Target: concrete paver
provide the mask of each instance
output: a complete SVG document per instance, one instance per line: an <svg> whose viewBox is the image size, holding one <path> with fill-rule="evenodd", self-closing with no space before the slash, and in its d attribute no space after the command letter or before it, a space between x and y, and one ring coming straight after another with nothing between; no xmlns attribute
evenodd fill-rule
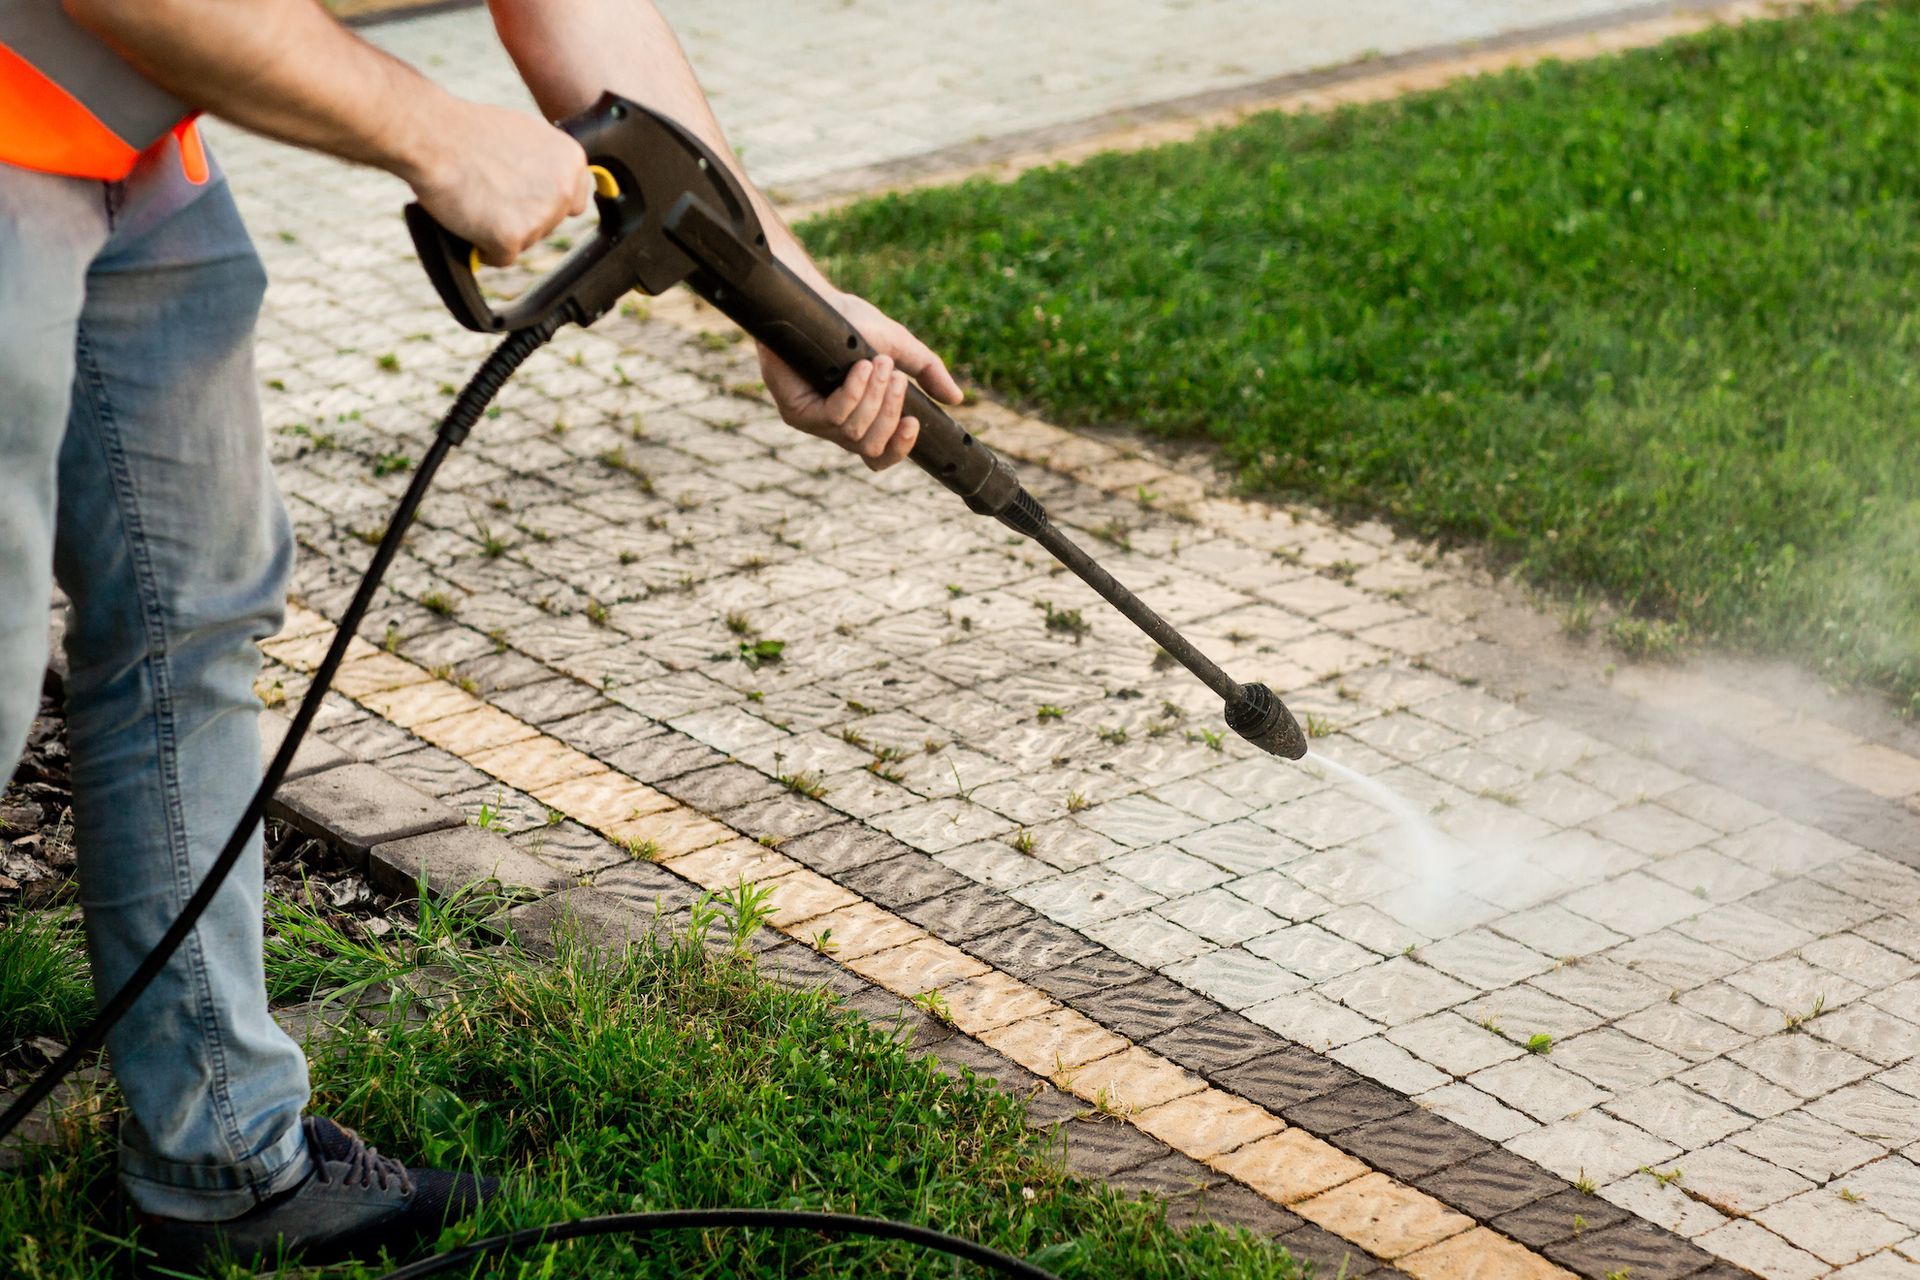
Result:
<svg viewBox="0 0 1920 1280"><path fill-rule="evenodd" d="M502 813L572 876L603 865L546 831L548 809L611 827L702 884L780 877L793 928L844 937L854 970L948 991L984 1040L1040 1075L1127 1057L1127 1042L1070 1011L990 1010L988 965L874 907L863 860L801 865L739 835L798 850L880 838L1156 972L1468 1128L1769 1276L1817 1275L1917 1253L1906 1173L1920 1138L1920 831L1912 737L1867 715L1840 727L1699 673L1623 670L1612 686L1495 587L1384 530L1232 501L1205 467L980 408L969 425L1023 460L1029 486L1080 534L1121 521L1133 547L1108 563L1241 671L1341 726L1315 749L1386 780L1434 814L1433 839L1328 776L1205 739L1219 708L1050 564L906 470L873 477L777 423L742 348L623 314L536 357L444 473L365 633L396 652L361 646L322 724L333 742ZM897 143L919 149L1279 74L1393 39L1397 48L1605 7L1458 3L1385 24L1363 4L1296 24L1247 21L1247 4L1190 5L1152 29L1119 23L1099 49L1050 35L1058 6L995 22L956 2L943 87L847 68L834 94L805 90L791 46L887 24L887 6L834 4L780 13L723 4L686 15L689 42L754 170L777 185L884 158L885 148L835 129L898 112ZM270 267L259 367L276 460L304 550L296 594L321 614L336 612L435 415L485 344L451 327L411 259L393 181L216 129L218 147ZM379 40L483 96L516 96L476 12L381 27ZM1312 1135L1292 1128L1245 1145L1217 1167L1300 1200L1367 1170L1330 1147L1309 1154L1347 1176L1306 1190L1293 1168ZM1115 1062L1093 1078L1175 1126L1179 1072ZM296 698L316 650L311 629L268 643L283 694ZM788 645L780 663L755 668L737 660L729 623ZM1076 644L1044 629L1037 600L1083 610L1092 633ZM726 766L692 808L667 799L696 770ZM1179 512L1133 501L1137 484L1191 496ZM1738 743L1744 767L1706 767L1705 739ZM826 788L810 800L776 782L803 773ZM1846 805L1802 803L1797 778ZM1249 45L1256 28L1289 48Z"/></svg>

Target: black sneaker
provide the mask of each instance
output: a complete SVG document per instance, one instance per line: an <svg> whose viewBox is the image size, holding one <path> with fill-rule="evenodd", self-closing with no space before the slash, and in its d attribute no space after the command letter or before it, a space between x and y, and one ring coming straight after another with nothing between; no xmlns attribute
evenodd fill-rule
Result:
<svg viewBox="0 0 1920 1280"><path fill-rule="evenodd" d="M237 1218L218 1222L191 1222L135 1212L133 1220L146 1267L195 1268L226 1257L241 1263L298 1256L307 1263L326 1263L349 1257L372 1260L383 1247L399 1254L437 1235L445 1224L469 1215L498 1193L499 1180L460 1173L408 1168L365 1143L354 1131L317 1116L303 1120L314 1169L302 1183Z"/></svg>

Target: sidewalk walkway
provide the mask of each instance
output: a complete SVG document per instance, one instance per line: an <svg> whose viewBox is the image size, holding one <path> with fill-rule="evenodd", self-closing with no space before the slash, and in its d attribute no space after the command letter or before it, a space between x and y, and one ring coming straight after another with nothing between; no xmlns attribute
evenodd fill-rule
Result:
<svg viewBox="0 0 1920 1280"><path fill-rule="evenodd" d="M343 679L325 722L331 740L465 809L502 808L524 849L583 882L559 897L606 917L639 910L664 883L775 882L782 928L897 996L940 988L963 1032L1272 1201L1276 1231L1311 1224L1414 1275L1690 1276L1722 1259L1771 1277L1920 1275L1920 766L1914 733L1864 709L1780 700L1697 673L1604 668L1508 593L1387 533L1227 499L1204 463L1068 434L987 406L967 419L1102 560L1242 677L1267 680L1322 732L1315 750L1389 783L1433 813L1445 847L1425 851L1365 795L1217 736L1218 705L1070 578L907 468L877 477L776 422L743 347L639 314L615 316L535 357L445 473L365 635L376 646ZM442 315L409 252L392 181L223 132L218 142L274 278L260 345L268 421L303 547L295 625L269 646L281 692L296 698L325 616L336 615L442 404L485 347ZM776 121L737 35L704 68L765 179L804 178L818 145L779 127L882 110L858 94ZM1162 40L1108 45L1088 94L1171 96L1231 74ZM378 29L395 49L432 50L440 75L498 63L475 12ZM999 63L987 22L940 45L954 73ZM875 8L823 4L808 39L860 30ZM1279 73L1245 34L1229 45L1250 79ZM1193 34L1246 6L1181 7ZM1507 5L1426 7L1496 27ZM778 663L744 661L756 639L785 642ZM1077 609L1089 633L1047 623Z"/></svg>

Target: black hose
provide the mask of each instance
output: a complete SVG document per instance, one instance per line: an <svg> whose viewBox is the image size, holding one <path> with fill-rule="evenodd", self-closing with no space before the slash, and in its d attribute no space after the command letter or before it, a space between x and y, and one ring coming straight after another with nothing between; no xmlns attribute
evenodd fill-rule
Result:
<svg viewBox="0 0 1920 1280"><path fill-rule="evenodd" d="M1023 1280L1057 1280L1051 1274L1027 1262L971 1241L917 1225L879 1218L814 1211L722 1208L631 1213L587 1218L494 1236L402 1267L388 1274L385 1280L419 1280L496 1253L548 1243L618 1234L645 1235L677 1230L707 1228L765 1228L807 1230L839 1237L860 1236L899 1240L970 1261L995 1272Z"/></svg>

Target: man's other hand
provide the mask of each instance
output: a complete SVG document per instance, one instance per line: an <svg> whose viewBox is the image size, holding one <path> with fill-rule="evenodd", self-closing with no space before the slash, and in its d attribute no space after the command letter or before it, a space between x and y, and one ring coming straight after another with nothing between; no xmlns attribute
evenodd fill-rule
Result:
<svg viewBox="0 0 1920 1280"><path fill-rule="evenodd" d="M861 456L870 470L883 470L906 458L919 434L920 424L913 416L901 417L910 374L933 399L955 406L963 402L963 393L941 360L909 331L863 299L847 293L827 293L828 300L858 329L878 355L854 366L840 387L824 398L788 364L763 345L758 349L763 379L785 422Z"/></svg>
<svg viewBox="0 0 1920 1280"><path fill-rule="evenodd" d="M445 228L475 244L487 265L506 266L568 216L583 213L593 192L583 148L566 133L525 112L456 101L444 146L436 147L432 160L409 179L423 207Z"/></svg>

